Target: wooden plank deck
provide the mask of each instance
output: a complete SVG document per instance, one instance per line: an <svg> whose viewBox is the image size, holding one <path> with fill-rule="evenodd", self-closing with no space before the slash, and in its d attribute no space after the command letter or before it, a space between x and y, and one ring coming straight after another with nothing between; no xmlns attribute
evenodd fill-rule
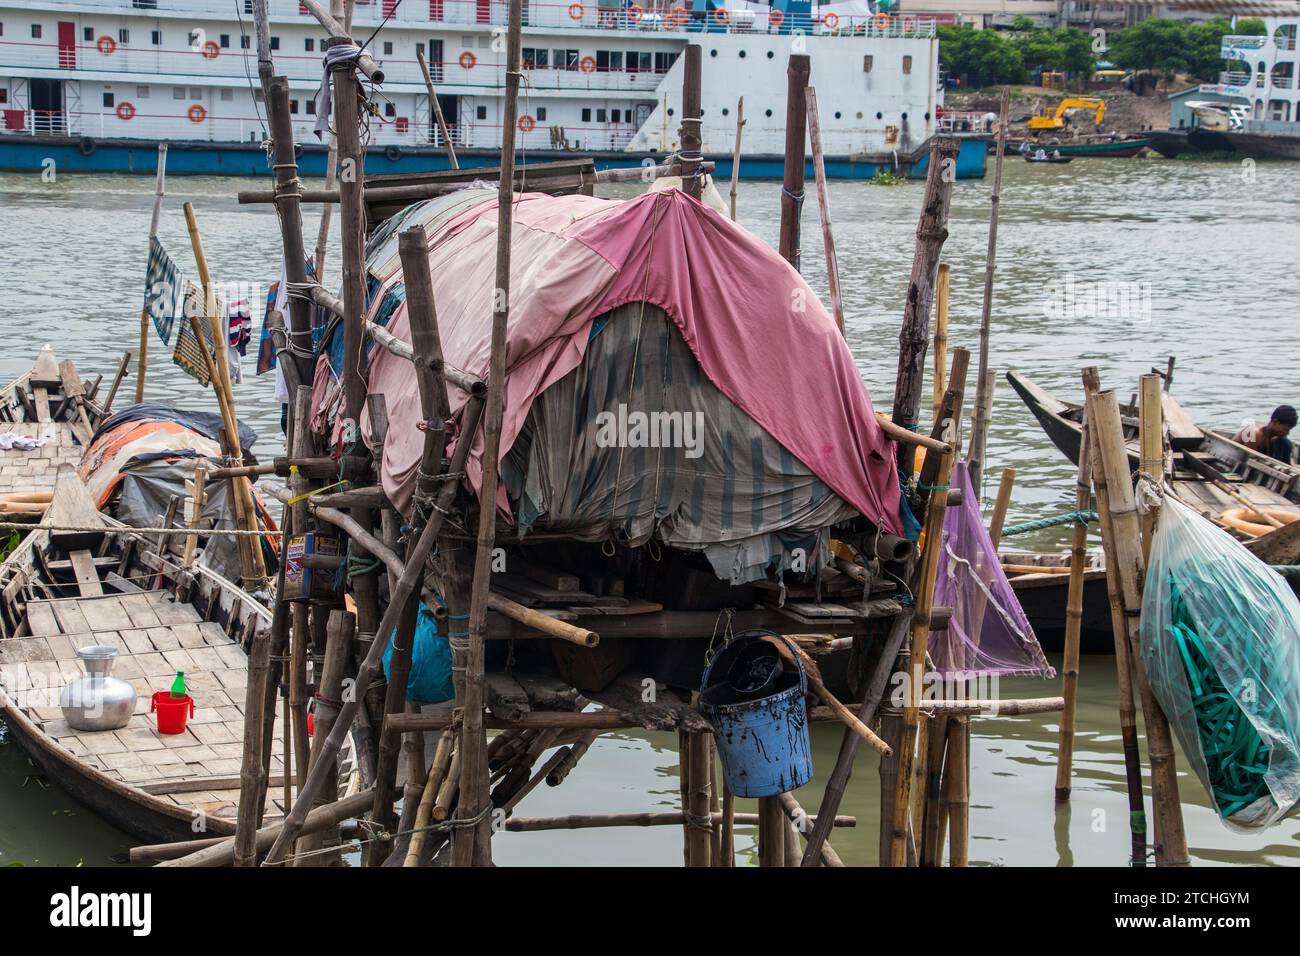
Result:
<svg viewBox="0 0 1300 956"><path fill-rule="evenodd" d="M53 488L58 468L61 464L69 464L75 467L80 461L84 447L75 441L72 425L65 422L49 423L27 422L0 422L0 430L46 440L44 445L30 451L21 451L16 449L0 450L0 493L49 489Z"/></svg>
<svg viewBox="0 0 1300 956"><path fill-rule="evenodd" d="M238 802L247 657L216 623L202 622L194 606L174 603L165 591L29 602L28 617L31 636L0 641L0 685L47 735L81 761L128 785L144 789L181 807L234 822ZM135 713L126 727L115 731L89 732L71 729L62 718L58 695L67 682L85 674L75 649L94 644L113 645L119 650L112 674L133 684L138 695ZM168 690L177 671L182 671L197 708L183 735L160 735L149 706L153 692ZM271 778L282 778L283 723L277 713L271 762ZM267 819L271 821L283 815L282 790L274 787L268 792Z"/></svg>

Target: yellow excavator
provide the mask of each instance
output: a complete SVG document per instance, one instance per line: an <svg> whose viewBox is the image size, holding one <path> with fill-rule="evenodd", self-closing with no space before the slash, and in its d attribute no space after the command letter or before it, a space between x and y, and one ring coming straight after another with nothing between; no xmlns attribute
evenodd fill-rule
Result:
<svg viewBox="0 0 1300 956"><path fill-rule="evenodd" d="M1065 129L1069 123L1067 115L1071 110L1087 110L1095 112L1095 125L1099 127L1102 123L1105 111L1105 102L1098 98L1064 98L1052 112L1045 108L1028 120L1027 128L1031 131L1048 131Z"/></svg>

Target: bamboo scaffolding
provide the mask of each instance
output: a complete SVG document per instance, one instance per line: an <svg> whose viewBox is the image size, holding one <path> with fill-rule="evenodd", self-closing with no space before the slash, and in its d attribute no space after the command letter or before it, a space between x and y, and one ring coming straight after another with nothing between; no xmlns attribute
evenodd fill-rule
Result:
<svg viewBox="0 0 1300 956"><path fill-rule="evenodd" d="M449 133L428 66L422 46L417 46L417 58L425 84L430 107L430 114L435 119L437 127L442 138L451 168L457 171L460 167L452 139Z"/></svg>
<svg viewBox="0 0 1300 956"><path fill-rule="evenodd" d="M498 203L496 266L496 302L493 313L486 417L484 425L478 528L470 606L468 647L463 651L464 680L457 702L464 714L461 741L460 794L456 817L461 821L477 821L473 827L463 826L453 831L452 862L456 866L491 865L490 828L485 812L489 805L488 778L484 716L484 648L489 597L490 563L495 533L500 438L502 425L506 363L506 332L509 314L514 143L520 77L522 0L510 0L507 45L507 66Z"/></svg>
<svg viewBox="0 0 1300 956"><path fill-rule="evenodd" d="M566 816L538 818L512 818L505 821L503 829L509 832L538 832L542 831L624 827L681 826L684 820L683 813L670 811L634 812L610 814L577 814ZM760 814L750 813L736 813L734 823L744 826L760 825ZM857 827L856 818L849 816L838 816L829 824L838 828ZM723 813L712 814L714 825L722 824ZM777 821L782 821L785 812L777 798L773 798L782 815ZM807 818L811 823L813 818Z"/></svg>
<svg viewBox="0 0 1300 956"><path fill-rule="evenodd" d="M898 762L889 858L890 865L896 867L905 865L909 827L910 789L919 722L919 705L925 667L934 591L938 569L940 532L947 506L947 487L952 471L954 454L950 452L940 456L937 480L929 499L925 523L926 546L920 555L911 641L908 662L908 678ZM953 372L948 390L953 394L954 420L959 420L969 356L964 349L954 351ZM955 442L955 436L949 436L949 442Z"/></svg>
<svg viewBox="0 0 1300 956"><path fill-rule="evenodd" d="M1108 572L1106 580L1111 613L1117 681L1119 715L1129 809L1130 845L1130 864L1137 866L1146 866L1147 829L1141 766L1129 645L1125 635L1122 602L1116 577ZM1099 515L1106 509L1109 496L1107 478L1101 462L1095 429L1090 427L1086 433L1090 441L1089 454L1091 473ZM1085 396L1084 418L1090 416L1088 398L1101 388L1096 367L1088 367L1082 373ZM1111 568L1115 559L1112 536L1103 534L1101 538L1106 566Z"/></svg>
<svg viewBox="0 0 1300 956"><path fill-rule="evenodd" d="M1116 576L1122 612L1115 615L1122 623L1119 634L1127 639L1134 678L1141 698L1151 772L1153 808L1156 820L1156 863L1183 866L1189 861L1179 796L1172 736L1166 716L1151 691L1140 652L1139 624L1142 586L1145 569L1141 545L1141 524L1129 478L1129 468L1117 397L1110 391L1089 394L1088 413L1106 480L1108 496L1104 510L1099 509L1102 534L1111 538L1115 564L1107 563L1107 576ZM1142 423L1150 429L1161 429L1159 402L1147 406Z"/></svg>
<svg viewBox="0 0 1300 956"><path fill-rule="evenodd" d="M992 399L989 360L989 353L993 284L996 267L996 251L1003 165L1008 122L1010 87L1004 87L1002 95L993 187L990 199L991 203L979 340L979 359L977 371L974 418L976 426L972 433L968 457L970 476L977 495L980 494L986 452L988 423Z"/></svg>
<svg viewBox="0 0 1300 956"><path fill-rule="evenodd" d="M742 95L738 100L735 138L733 148L730 188L730 217L734 222L737 217L737 199L743 129L746 122L744 118L744 98Z"/></svg>
<svg viewBox="0 0 1300 956"><path fill-rule="evenodd" d="M827 278L833 313L837 326L842 334L844 330L844 313L829 204L827 184L820 132L817 98L815 88L810 86L805 89L808 130L811 147L820 218L826 262Z"/></svg>
<svg viewBox="0 0 1300 956"><path fill-rule="evenodd" d="M949 263L940 263L936 274L935 289L935 326L933 346L934 353L933 390L933 412L937 416L946 387L946 378L948 331L948 317L951 269Z"/></svg>
<svg viewBox="0 0 1300 956"><path fill-rule="evenodd" d="M159 143L158 151L154 199L149 232L149 244L150 252L159 227L162 203L165 193L166 163L168 148L167 143ZM148 348L150 319L147 305L141 311L137 367L137 379L135 387L135 403L139 404L144 401L144 391L148 361ZM106 414L116 392L116 382L105 407Z"/></svg>
<svg viewBox="0 0 1300 956"><path fill-rule="evenodd" d="M948 233L947 226L953 178L948 174L959 150L958 141L948 137L934 137L931 144L925 191L917 228L914 256L899 339L899 362L891 417L895 425L911 431L918 423L927 348L929 343L929 322L940 255ZM905 448L898 449L899 470L905 478L913 473L915 456Z"/></svg>
<svg viewBox="0 0 1300 956"><path fill-rule="evenodd" d="M1080 659L1080 648L1084 579L1087 562L1087 525L1081 521L1075 521L1072 534L1062 672L1062 682L1065 704L1059 728L1057 769L1055 791L1057 802L1068 800L1072 789L1072 769ZM1092 461L1090 425L1084 411L1076 484L1075 511L1086 512L1090 506Z"/></svg>

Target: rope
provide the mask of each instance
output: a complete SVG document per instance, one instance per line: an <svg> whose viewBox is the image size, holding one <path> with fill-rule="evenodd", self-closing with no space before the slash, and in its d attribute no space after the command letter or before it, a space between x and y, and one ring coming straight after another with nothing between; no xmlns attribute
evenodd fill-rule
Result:
<svg viewBox="0 0 1300 956"><path fill-rule="evenodd" d="M273 533L269 531L234 529L200 529L196 532L189 528L135 527L124 527L118 528L100 525L35 525L28 523L0 521L0 528L31 531L84 532L171 535L188 535L194 533L205 536L251 536L258 537Z"/></svg>
<svg viewBox="0 0 1300 956"><path fill-rule="evenodd" d="M1011 537L1051 527L1079 522L1085 524L1098 521L1098 513L1091 511L1070 511L1057 516L1033 520L1004 528L1002 534L1003 538Z"/></svg>

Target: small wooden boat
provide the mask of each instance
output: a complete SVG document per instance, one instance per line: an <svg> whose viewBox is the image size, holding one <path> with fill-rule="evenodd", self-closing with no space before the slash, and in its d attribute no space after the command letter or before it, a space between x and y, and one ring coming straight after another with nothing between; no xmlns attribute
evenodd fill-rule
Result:
<svg viewBox="0 0 1300 956"><path fill-rule="evenodd" d="M1250 551L1267 563L1281 565L1300 564L1300 468L1282 463L1233 441L1224 433L1196 425L1172 397L1165 393L1162 403L1172 452L1166 475L1176 495L1190 507L1234 533ZM1013 370L1006 377L1053 442L1072 462L1077 464L1081 439L1082 405L1061 400ZM1137 408L1134 401L1120 407L1131 466L1136 469L1139 461ZM1247 506L1255 512L1277 516L1285 526L1259 534L1251 534L1235 514Z"/></svg>
<svg viewBox="0 0 1300 956"><path fill-rule="evenodd" d="M1067 164L1071 162L1074 157L1066 156L1053 156L1050 152L1040 157L1036 153L1026 152L1022 154L1024 159L1028 162L1036 164Z"/></svg>
<svg viewBox="0 0 1300 956"><path fill-rule="evenodd" d="M248 649L254 637L270 626L271 611L197 559L188 569L172 552L176 536L157 543L97 512L71 465L64 465L44 525L90 527L98 522L103 531L33 530L0 566L0 711L11 734L44 775L115 826L148 843L233 834L238 807ZM105 644L118 650L112 673L137 689L136 711L122 730L78 731L67 724L60 706L61 687L86 673L76 649ZM197 706L183 734L161 735L149 710L153 692L167 690L179 670ZM271 823L282 814L282 728L277 718L265 819ZM341 788L355 785L350 745L345 748Z"/></svg>

